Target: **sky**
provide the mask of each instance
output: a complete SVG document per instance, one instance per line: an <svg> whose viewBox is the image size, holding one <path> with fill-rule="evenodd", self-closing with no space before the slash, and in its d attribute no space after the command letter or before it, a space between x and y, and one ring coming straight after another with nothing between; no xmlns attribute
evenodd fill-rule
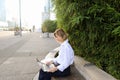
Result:
<svg viewBox="0 0 120 80"><path fill-rule="evenodd" d="M41 19L42 21L41 15L44 9L45 0L21 0L21 17L22 25L26 25L30 27L34 25L39 28L41 25ZM19 23L19 0L6 0L6 4L7 16L7 20L13 20Z"/></svg>

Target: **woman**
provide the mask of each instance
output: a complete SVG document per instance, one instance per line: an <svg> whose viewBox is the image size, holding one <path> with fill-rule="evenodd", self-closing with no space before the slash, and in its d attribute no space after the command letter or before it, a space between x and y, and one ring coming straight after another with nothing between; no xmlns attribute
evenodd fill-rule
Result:
<svg viewBox="0 0 120 80"><path fill-rule="evenodd" d="M70 65L73 64L74 58L74 52L71 46L68 41L67 36L67 34L62 30L64 29L57 29L54 33L54 38L57 42L61 44L60 47L60 49L57 57L54 59L45 63L48 65L49 65L53 63L56 65L56 66L50 69L49 71L45 72L41 69L40 68L39 80L51 80L51 77L55 76L58 77L62 77L70 75Z"/></svg>

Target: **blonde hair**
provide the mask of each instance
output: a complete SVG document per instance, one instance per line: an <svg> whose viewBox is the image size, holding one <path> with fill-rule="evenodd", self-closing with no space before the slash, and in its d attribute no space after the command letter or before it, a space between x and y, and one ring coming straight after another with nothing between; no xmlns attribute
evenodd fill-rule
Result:
<svg viewBox="0 0 120 80"><path fill-rule="evenodd" d="M66 40L68 37L64 30L62 29L56 29L56 30L54 33L55 38L57 34L59 36L64 40Z"/></svg>

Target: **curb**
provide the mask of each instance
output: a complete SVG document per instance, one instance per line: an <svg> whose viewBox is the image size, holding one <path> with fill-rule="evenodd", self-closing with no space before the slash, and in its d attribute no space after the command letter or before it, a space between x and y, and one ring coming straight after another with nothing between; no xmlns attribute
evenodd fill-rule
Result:
<svg viewBox="0 0 120 80"><path fill-rule="evenodd" d="M38 72L33 79L34 80L38 80L39 72Z"/></svg>

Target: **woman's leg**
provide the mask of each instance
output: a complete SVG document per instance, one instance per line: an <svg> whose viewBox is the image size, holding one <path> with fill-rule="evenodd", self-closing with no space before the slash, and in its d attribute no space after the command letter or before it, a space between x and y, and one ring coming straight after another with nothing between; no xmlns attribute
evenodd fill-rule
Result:
<svg viewBox="0 0 120 80"><path fill-rule="evenodd" d="M51 73L49 72L45 72L41 69L40 68L38 80L51 80Z"/></svg>
<svg viewBox="0 0 120 80"><path fill-rule="evenodd" d="M53 73L49 72L45 72L41 69L40 68L39 76L39 80L51 80L51 77L62 77L70 75L70 66L62 72L58 70Z"/></svg>
<svg viewBox="0 0 120 80"><path fill-rule="evenodd" d="M67 68L62 72L58 70L56 72L52 73L51 74L52 77L64 77L70 75L70 66Z"/></svg>

